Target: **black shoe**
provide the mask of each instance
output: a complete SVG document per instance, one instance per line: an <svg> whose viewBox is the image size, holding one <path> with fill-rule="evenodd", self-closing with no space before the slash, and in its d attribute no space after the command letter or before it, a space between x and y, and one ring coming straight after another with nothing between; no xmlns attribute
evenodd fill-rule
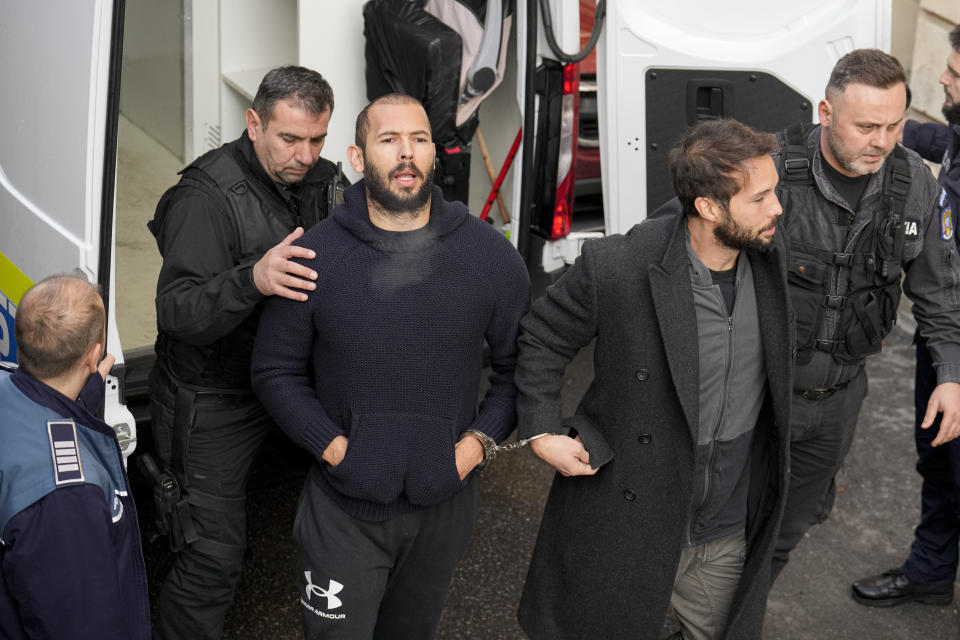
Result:
<svg viewBox="0 0 960 640"><path fill-rule="evenodd" d="M945 605L951 602L953 595L953 584L941 585L935 585L913 582L909 580L900 568L895 568L878 575L868 577L852 583L852 596L855 601L863 605L877 607L888 607L907 602L917 602L926 604Z"/></svg>

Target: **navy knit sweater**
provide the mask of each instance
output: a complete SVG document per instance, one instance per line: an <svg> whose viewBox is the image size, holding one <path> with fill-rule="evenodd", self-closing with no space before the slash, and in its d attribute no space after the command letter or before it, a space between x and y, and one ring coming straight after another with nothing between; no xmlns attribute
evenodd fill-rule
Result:
<svg viewBox="0 0 960 640"><path fill-rule="evenodd" d="M515 428L515 372L519 321L529 306L529 281L520 255L500 233L470 214L462 204L445 202L439 189L434 188L429 224L416 231L386 232L370 223L363 181L345 191L345 204L302 237L298 244L315 250L317 258L302 262L320 274L306 303L273 297L264 309L253 354L252 378L255 391L282 429L315 457L313 478L348 514L363 520L383 520L404 512L445 501L463 487L455 466L454 445L466 429L475 428L501 441ZM328 444L339 434L350 439L344 460L334 468L320 459ZM477 407L485 337L489 345L492 373L483 402Z"/></svg>

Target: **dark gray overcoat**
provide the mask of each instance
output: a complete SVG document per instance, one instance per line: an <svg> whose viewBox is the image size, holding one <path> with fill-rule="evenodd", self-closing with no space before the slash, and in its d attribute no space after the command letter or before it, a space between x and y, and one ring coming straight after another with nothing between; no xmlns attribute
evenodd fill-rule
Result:
<svg viewBox="0 0 960 640"><path fill-rule="evenodd" d="M660 639L691 508L695 437L698 423L698 334L682 215L644 221L624 235L586 242L577 263L534 305L522 324L517 378L520 437L558 430L563 423L578 431L595 461L608 460L595 476L569 477L555 476L543 517L517 616L525 632L534 639ZM748 555L723 638L734 640L760 638L770 577L770 560L782 512L788 477L789 417L793 340L782 249L778 238L773 250L764 254L750 252L768 383L768 394L756 426L752 456L747 529ZM565 365L595 337L595 376L574 417L562 421L560 393Z"/></svg>

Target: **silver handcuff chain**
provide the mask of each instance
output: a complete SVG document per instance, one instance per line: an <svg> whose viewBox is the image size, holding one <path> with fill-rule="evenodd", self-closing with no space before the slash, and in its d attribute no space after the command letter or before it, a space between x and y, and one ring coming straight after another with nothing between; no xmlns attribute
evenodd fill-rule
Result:
<svg viewBox="0 0 960 640"><path fill-rule="evenodd" d="M532 439L529 438L497 445L494 450L496 454L504 453L520 449L528 445L531 440ZM542 436L547 434L538 434Z"/></svg>
<svg viewBox="0 0 960 640"><path fill-rule="evenodd" d="M561 435L553 432L544 432L524 439L513 442L509 442L504 444L499 444L494 447L492 453L489 457L489 461L495 459L497 455L521 449L526 446L532 441L545 436L552 435Z"/></svg>

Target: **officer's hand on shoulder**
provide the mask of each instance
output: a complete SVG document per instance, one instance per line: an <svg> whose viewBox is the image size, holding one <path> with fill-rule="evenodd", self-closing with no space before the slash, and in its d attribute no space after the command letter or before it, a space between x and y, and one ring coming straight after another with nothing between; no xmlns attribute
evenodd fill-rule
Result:
<svg viewBox="0 0 960 640"><path fill-rule="evenodd" d="M275 295L298 301L307 301L307 295L299 290L312 291L317 287L313 281L317 278L317 273L311 269L292 261L291 258L314 259L315 251L291 244L304 234L303 227L298 227L278 244L269 250L253 267L253 281L257 289L265 296Z"/></svg>

